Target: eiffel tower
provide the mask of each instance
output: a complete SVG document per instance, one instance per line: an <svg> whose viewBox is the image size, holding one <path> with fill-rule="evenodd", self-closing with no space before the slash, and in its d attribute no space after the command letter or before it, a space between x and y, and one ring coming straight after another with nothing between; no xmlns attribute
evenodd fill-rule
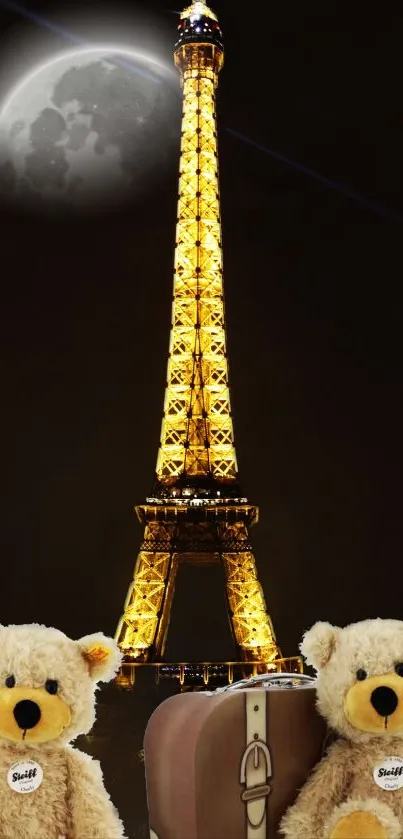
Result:
<svg viewBox="0 0 403 839"><path fill-rule="evenodd" d="M258 521L258 509L245 498L239 484L230 401L224 313L223 278L215 93L224 55L221 29L215 14L205 3L195 1L181 13L174 58L181 77L183 100L178 206L175 249L173 302L166 389L155 482L151 497L135 509L144 529L143 538L121 618L115 636L126 662L157 662L163 660L178 567L184 562L221 562L224 572L228 608L234 643L241 662L272 662L281 656L260 585L250 539L250 529Z"/></svg>

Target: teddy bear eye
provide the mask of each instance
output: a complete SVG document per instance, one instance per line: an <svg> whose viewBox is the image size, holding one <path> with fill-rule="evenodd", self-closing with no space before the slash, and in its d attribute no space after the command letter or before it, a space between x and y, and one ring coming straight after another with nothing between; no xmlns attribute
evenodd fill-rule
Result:
<svg viewBox="0 0 403 839"><path fill-rule="evenodd" d="M9 675L5 680L5 683L6 687L11 688L13 688L15 685L15 678L13 675Z"/></svg>
<svg viewBox="0 0 403 839"><path fill-rule="evenodd" d="M357 669L356 676L357 680L361 681L366 679L367 677L367 672L363 669L359 669L358 671Z"/></svg>
<svg viewBox="0 0 403 839"><path fill-rule="evenodd" d="M48 679L46 682L45 687L48 693L52 694L56 694L58 689L58 682L55 680Z"/></svg>
<svg viewBox="0 0 403 839"><path fill-rule="evenodd" d="M398 676L403 677L403 663L399 663L395 665L395 671Z"/></svg>

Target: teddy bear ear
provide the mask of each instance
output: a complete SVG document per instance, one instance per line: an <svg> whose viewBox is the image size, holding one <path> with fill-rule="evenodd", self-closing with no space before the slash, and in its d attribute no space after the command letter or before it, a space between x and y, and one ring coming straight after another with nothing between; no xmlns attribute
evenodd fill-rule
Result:
<svg viewBox="0 0 403 839"><path fill-rule="evenodd" d="M120 666L123 657L116 642L111 638L105 636L101 633L97 633L91 635L85 636L77 641L79 647L83 658L87 664L91 678L96 682L109 682L117 672Z"/></svg>
<svg viewBox="0 0 403 839"><path fill-rule="evenodd" d="M300 645L300 649L308 664L318 670L325 666L330 659L333 652L340 628L333 626L327 622L317 622L304 634L303 639Z"/></svg>

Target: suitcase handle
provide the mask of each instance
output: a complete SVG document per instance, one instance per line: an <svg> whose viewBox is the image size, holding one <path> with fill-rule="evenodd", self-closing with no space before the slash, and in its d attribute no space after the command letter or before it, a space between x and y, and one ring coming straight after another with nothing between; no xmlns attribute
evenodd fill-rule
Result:
<svg viewBox="0 0 403 839"><path fill-rule="evenodd" d="M216 690L215 693L221 693L241 689L250 686L260 685L264 686L278 682L289 683L289 687L293 687L295 683L300 684L312 684L316 682L315 678L304 674L292 673L275 673L273 674L263 674L244 679Z"/></svg>

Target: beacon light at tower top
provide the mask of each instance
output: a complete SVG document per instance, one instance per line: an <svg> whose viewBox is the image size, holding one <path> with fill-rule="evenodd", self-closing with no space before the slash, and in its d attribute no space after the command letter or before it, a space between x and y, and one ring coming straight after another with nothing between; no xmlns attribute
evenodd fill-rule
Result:
<svg viewBox="0 0 403 839"><path fill-rule="evenodd" d="M217 17L207 4L204 3L199 0L194 0L191 6L187 7L181 14L179 18L184 19L202 17L210 18L215 21L218 21Z"/></svg>
<svg viewBox="0 0 403 839"><path fill-rule="evenodd" d="M215 87L217 83L217 75L223 64L223 46L222 33L216 16L206 3L195 0L192 5L187 7L181 14L178 29L178 39L175 45L175 63L182 77L185 71L195 70L197 66L205 71L215 74Z"/></svg>

